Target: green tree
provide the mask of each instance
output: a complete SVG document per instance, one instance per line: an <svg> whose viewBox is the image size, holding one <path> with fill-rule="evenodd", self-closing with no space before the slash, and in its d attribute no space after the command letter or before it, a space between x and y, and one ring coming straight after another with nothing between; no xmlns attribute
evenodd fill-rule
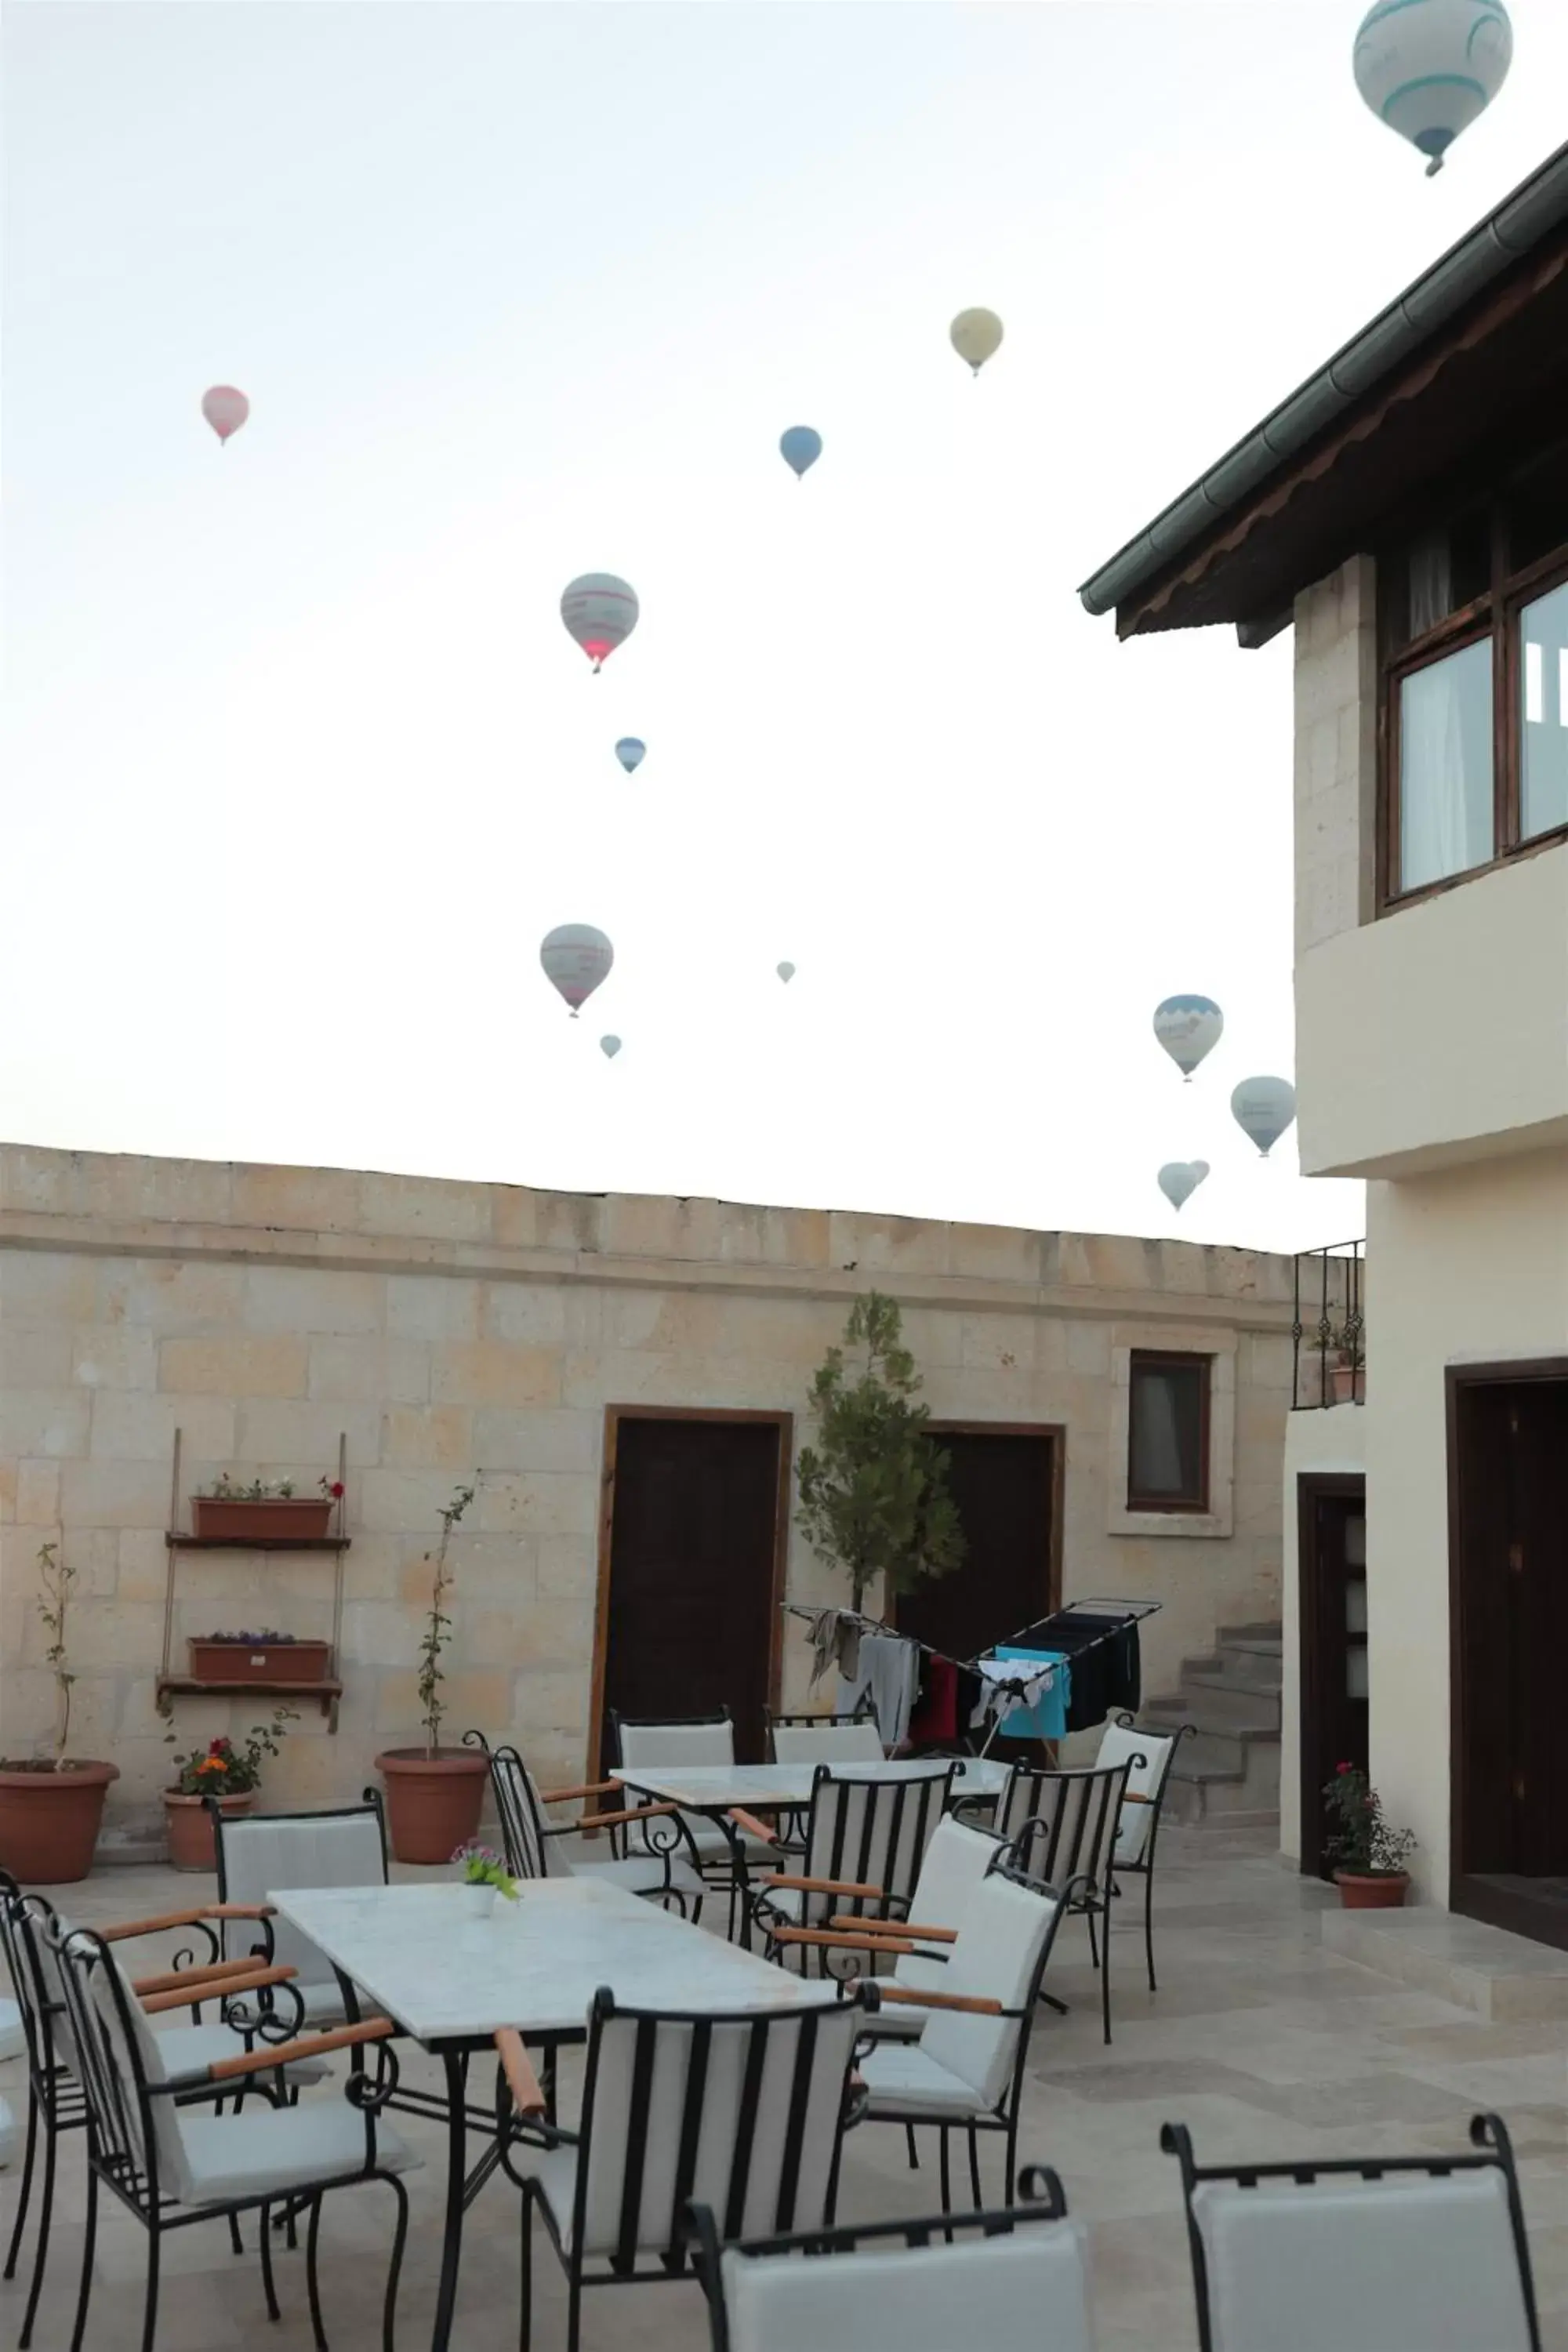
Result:
<svg viewBox="0 0 1568 2352"><path fill-rule="evenodd" d="M921 1580L947 1574L962 1563L966 1546L948 1486L944 1456L927 1436L929 1408L915 1401L921 1385L912 1356L901 1342L901 1312L894 1300L875 1292L856 1301L846 1328L844 1345L830 1348L812 1383L812 1402L817 1420L816 1444L802 1449L798 1461L799 1507L796 1522L821 1559L849 1572L855 1608L860 1609L867 1588L880 1576L891 1592L908 1591ZM845 1350L864 1350L863 1363L847 1368Z"/></svg>

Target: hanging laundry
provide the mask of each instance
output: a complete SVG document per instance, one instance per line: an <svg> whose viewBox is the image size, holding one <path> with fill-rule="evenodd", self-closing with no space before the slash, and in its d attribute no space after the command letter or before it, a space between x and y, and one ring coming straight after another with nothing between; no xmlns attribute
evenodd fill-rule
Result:
<svg viewBox="0 0 1568 2352"><path fill-rule="evenodd" d="M1061 1650L1073 1661L1073 1689L1067 1727L1069 1732L1099 1727L1112 1714L1124 1709L1136 1713L1141 1702L1141 1649L1138 1622L1104 1612L1068 1610L1057 1614L1022 1638Z"/></svg>
<svg viewBox="0 0 1568 2352"><path fill-rule="evenodd" d="M813 1668L809 1684L812 1690L835 1664L842 1676L853 1680L858 1673L860 1628L858 1619L837 1609L823 1609L811 1616L807 1633L813 1650Z"/></svg>
<svg viewBox="0 0 1568 2352"><path fill-rule="evenodd" d="M867 1702L875 1715L884 1748L892 1754L907 1737L918 1679L919 1650L911 1639L889 1633L861 1631L857 1673L840 1675L837 1712L853 1715Z"/></svg>
<svg viewBox="0 0 1568 2352"><path fill-rule="evenodd" d="M999 1737L1055 1741L1065 1736L1071 1673L1060 1652L1033 1651L1021 1645L1001 1645L993 1657L977 1663L995 1696Z"/></svg>
<svg viewBox="0 0 1568 2352"><path fill-rule="evenodd" d="M951 1746L956 1742L958 1732L958 1703L959 1667L952 1661L931 1654L923 1657L916 1704L910 1718L909 1735L912 1746Z"/></svg>

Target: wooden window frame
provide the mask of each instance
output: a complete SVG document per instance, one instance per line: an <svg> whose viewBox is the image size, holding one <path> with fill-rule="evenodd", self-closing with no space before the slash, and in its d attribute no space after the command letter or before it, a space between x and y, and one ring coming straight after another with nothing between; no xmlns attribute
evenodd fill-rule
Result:
<svg viewBox="0 0 1568 2352"><path fill-rule="evenodd" d="M1214 1356L1202 1352L1137 1348L1130 1349L1128 1370L1128 1428L1125 1509L1129 1513L1205 1517L1211 1514L1212 1476L1210 1458L1212 1447ZM1163 1370L1187 1368L1201 1371L1199 1426L1199 1487L1197 1498L1142 1496L1132 1484L1137 1385L1140 1370L1150 1367Z"/></svg>
<svg viewBox="0 0 1568 2352"><path fill-rule="evenodd" d="M1379 772L1376 837L1376 908L1380 916L1414 905L1568 840L1568 823L1521 839L1522 728L1520 714L1521 615L1525 607L1568 581L1568 542L1510 572L1507 568L1505 514L1511 483L1493 483L1482 499L1458 494L1446 511L1449 517L1484 501L1489 517L1490 579L1487 591L1397 649L1392 649L1387 573L1394 559L1407 549L1414 524L1379 557ZM1489 641L1492 647L1492 855L1488 860L1409 889L1398 887L1402 688L1405 678L1472 645Z"/></svg>

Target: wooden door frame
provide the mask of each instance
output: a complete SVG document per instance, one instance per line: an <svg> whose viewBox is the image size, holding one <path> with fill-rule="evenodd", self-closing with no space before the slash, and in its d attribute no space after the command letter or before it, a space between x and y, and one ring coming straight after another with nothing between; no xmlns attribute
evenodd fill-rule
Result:
<svg viewBox="0 0 1568 2352"><path fill-rule="evenodd" d="M1318 1500L1335 1496L1360 1500L1365 1509L1366 1482L1365 1472L1299 1472L1297 1478L1298 1550L1297 1557L1299 1667L1298 1679L1298 1754L1300 1874L1317 1877L1319 1869L1309 1859L1309 1847L1321 1848L1321 1790L1328 1777L1319 1729L1323 1692L1316 1507Z"/></svg>
<svg viewBox="0 0 1568 2352"><path fill-rule="evenodd" d="M1459 1450L1459 1412L1463 1391L1474 1387L1522 1385L1537 1381L1568 1381L1568 1356L1445 1366L1445 1422L1448 1535L1449 1783L1449 1908L1542 1942L1542 1920L1537 1906L1501 1889L1478 1887L1465 1871L1465 1818L1468 1792L1464 1761L1467 1752L1467 1710L1462 1640L1464 1582Z"/></svg>
<svg viewBox="0 0 1568 2352"><path fill-rule="evenodd" d="M664 1406L657 1404L608 1404L605 1409L594 1644L591 1675L590 1715L584 1778L591 1784L601 1777L601 1748L606 1667L614 1508L619 1426L627 1421L771 1425L778 1433L778 1470L774 1516L766 1706L776 1710L779 1700L782 1653L782 1609L788 1544L794 1420L791 1411Z"/></svg>
<svg viewBox="0 0 1568 2352"><path fill-rule="evenodd" d="M929 1435L975 1435L984 1437L1047 1438L1051 1443L1051 1483L1046 1591L1047 1606L1042 1615L1053 1614L1062 1604L1063 1536L1065 1518L1065 1477L1067 1427L1065 1423L996 1422L984 1420L932 1417L926 1425Z"/></svg>

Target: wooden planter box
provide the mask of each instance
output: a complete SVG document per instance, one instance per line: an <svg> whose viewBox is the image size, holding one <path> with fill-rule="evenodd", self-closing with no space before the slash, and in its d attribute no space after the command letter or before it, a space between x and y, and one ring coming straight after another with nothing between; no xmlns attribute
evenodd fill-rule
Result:
<svg viewBox="0 0 1568 2352"><path fill-rule="evenodd" d="M198 1540L264 1543L279 1540L323 1539L329 1536L335 1503L331 1497L279 1497L255 1501L192 1496L194 1531Z"/></svg>
<svg viewBox="0 0 1568 2352"><path fill-rule="evenodd" d="M254 1684L259 1686L324 1682L330 1675L332 1653L331 1643L314 1641L245 1643L187 1638L190 1676L196 1681Z"/></svg>

